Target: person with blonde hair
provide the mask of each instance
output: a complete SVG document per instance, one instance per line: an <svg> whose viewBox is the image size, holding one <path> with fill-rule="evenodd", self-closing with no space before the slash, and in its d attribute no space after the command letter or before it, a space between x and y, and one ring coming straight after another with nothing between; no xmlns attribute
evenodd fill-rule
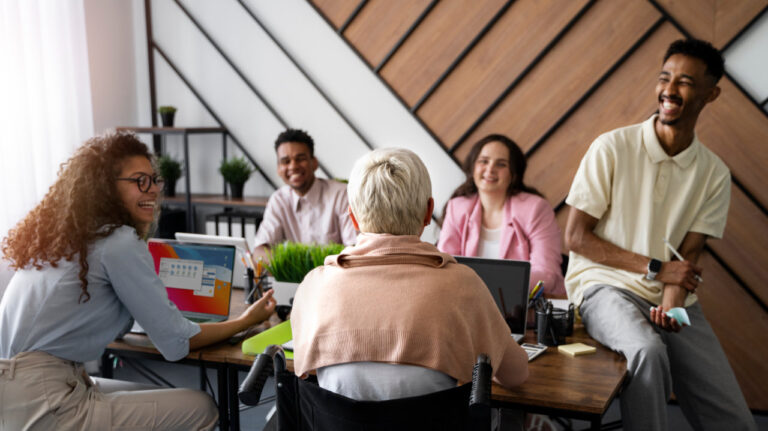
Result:
<svg viewBox="0 0 768 431"><path fill-rule="evenodd" d="M427 169L415 153L405 149L390 148L372 151L354 164L348 186L350 217L360 232L357 244L327 258L324 265L310 272L297 290L291 319L294 341L294 368L298 376L316 370L320 387L357 400L383 400L417 396L449 388L471 380L472 368L479 353L486 353L490 359L497 381L506 386L516 386L528 377L527 355L515 342L488 289L474 271L419 238L425 226L430 223L434 202L431 195L431 183Z"/></svg>
<svg viewBox="0 0 768 431"><path fill-rule="evenodd" d="M145 145L130 134L111 134L90 139L61 167L57 180L39 204L12 229L2 243L2 252L16 270L0 304L0 429L51 430L57 429L208 430L215 428L218 417L216 405L208 394L192 389L163 389L106 379L92 379L84 371L83 362L99 358L108 343L127 331L135 318L147 332L154 345L167 360L174 361L185 357L190 350L221 341L268 318L276 304L269 293L235 319L219 323L197 324L185 319L169 300L163 283L156 274L145 240L150 234L159 210L163 180L155 173L152 156Z"/></svg>

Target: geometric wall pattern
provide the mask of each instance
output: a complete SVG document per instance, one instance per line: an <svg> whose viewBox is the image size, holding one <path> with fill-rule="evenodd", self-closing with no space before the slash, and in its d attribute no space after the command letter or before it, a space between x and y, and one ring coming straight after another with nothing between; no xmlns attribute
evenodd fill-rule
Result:
<svg viewBox="0 0 768 431"><path fill-rule="evenodd" d="M664 52L669 43L686 35L706 39L723 51L768 9L768 0L701 1L697 0L628 0L614 1L562 0L311 0L315 8L459 164L474 142L488 133L503 133L513 138L529 157L528 182L542 192L556 210L562 230L567 210L563 203L579 161L593 139L605 131L642 121L656 110L654 87ZM733 175L732 200L724 239L710 241L700 263L706 270L706 282L698 292L703 308L724 347L751 409L768 412L768 297L768 168L768 115L731 75L722 78L720 98L704 110L696 130L702 142L722 158Z"/></svg>

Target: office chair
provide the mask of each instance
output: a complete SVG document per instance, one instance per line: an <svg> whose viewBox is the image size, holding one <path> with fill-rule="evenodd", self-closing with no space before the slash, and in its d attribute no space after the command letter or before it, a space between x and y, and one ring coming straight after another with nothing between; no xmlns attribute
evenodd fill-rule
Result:
<svg viewBox="0 0 768 431"><path fill-rule="evenodd" d="M267 378L273 374L275 378L277 405L276 418L278 431L306 430L311 431L330 430L334 431L357 430L383 431L396 430L400 431L451 430L490 430L491 424L490 398L492 370L487 355L480 354L473 371L473 382L461 386L421 396L382 401L357 401L321 388L315 383L296 377L294 373L286 369L286 360L281 346L267 346L264 353L257 356L238 393L240 400L247 405L257 405Z"/></svg>

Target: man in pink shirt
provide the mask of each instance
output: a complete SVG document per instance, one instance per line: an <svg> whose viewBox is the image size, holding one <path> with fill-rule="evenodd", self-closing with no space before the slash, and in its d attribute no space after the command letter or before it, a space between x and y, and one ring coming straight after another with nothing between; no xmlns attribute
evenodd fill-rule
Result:
<svg viewBox="0 0 768 431"><path fill-rule="evenodd" d="M286 185L277 190L270 198L256 236L254 253L255 257L264 256L270 246L286 241L305 243L327 244L332 242L353 245L356 241L356 232L348 214L348 204L346 186L338 182L315 177L314 173L318 166L318 161L314 155L314 141L304 130L288 129L278 136L275 145L278 163L278 174Z"/></svg>

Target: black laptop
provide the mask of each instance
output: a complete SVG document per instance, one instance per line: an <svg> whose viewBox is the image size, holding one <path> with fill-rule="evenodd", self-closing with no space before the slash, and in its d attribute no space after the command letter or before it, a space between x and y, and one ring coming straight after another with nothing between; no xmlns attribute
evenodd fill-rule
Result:
<svg viewBox="0 0 768 431"><path fill-rule="evenodd" d="M489 289L501 313L508 325L512 335L519 344L522 340L525 332L528 306L528 290L530 274L530 262L524 261L477 258L471 257L455 256L457 261L472 268L484 282Z"/></svg>

